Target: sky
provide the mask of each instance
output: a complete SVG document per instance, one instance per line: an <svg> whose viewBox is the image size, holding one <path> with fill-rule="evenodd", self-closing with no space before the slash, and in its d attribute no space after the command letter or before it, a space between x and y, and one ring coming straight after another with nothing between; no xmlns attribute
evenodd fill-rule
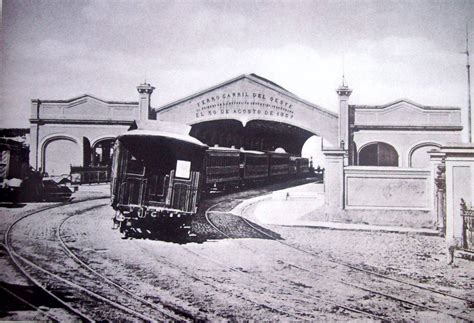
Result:
<svg viewBox="0 0 474 323"><path fill-rule="evenodd" d="M347 82L353 90L350 104L384 104L403 97L427 105L458 106L467 109L467 95L466 56L461 53L465 50L465 29L468 22L470 35L474 35L474 1L280 1L244 0L222 1L156 1L4 0L2 4L0 114L0 128L29 127L30 99L68 99L87 93L106 100L138 101L136 86L145 80L157 88L152 97L152 106L159 107L242 74L255 73L271 80L304 99L334 112L338 111L336 88L340 85L343 65Z"/></svg>

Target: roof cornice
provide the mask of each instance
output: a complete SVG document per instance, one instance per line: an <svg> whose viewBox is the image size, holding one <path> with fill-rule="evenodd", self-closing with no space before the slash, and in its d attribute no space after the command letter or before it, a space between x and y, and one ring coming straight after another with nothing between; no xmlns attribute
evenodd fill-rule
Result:
<svg viewBox="0 0 474 323"><path fill-rule="evenodd" d="M362 109L372 110L376 109L381 110L389 108L401 103L407 103L418 108L425 110L461 110L461 108L459 107L447 106L428 106L417 103L408 99L403 98L381 105L348 105L351 107L358 110L364 110Z"/></svg>
<svg viewBox="0 0 474 323"><path fill-rule="evenodd" d="M55 100L45 99L47 100L39 99L32 99L31 102L50 103L69 103L82 99L86 98L90 98L107 104L115 104L132 105L136 105L140 104L136 101L109 101L101 99L89 94L85 94L65 100Z"/></svg>
<svg viewBox="0 0 474 323"><path fill-rule="evenodd" d="M43 125L44 124L78 124L99 125L125 125L129 126L129 125L133 124L134 120L92 120L88 120L66 119L40 119L32 118L34 119L29 119L30 123L33 124L39 124Z"/></svg>

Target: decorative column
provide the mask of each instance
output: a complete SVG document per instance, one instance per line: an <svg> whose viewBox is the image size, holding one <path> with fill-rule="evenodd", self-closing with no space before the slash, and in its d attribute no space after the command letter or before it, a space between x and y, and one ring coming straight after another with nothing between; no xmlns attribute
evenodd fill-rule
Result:
<svg viewBox="0 0 474 323"><path fill-rule="evenodd" d="M147 83L144 83L137 86L137 90L139 94L139 113L138 120L141 121L146 121L150 119L151 113L151 95L155 89L156 88Z"/></svg>
<svg viewBox="0 0 474 323"><path fill-rule="evenodd" d="M324 174L325 196L325 201L326 211L329 213L335 214L342 211L345 207L344 167L348 165L349 157L348 153L350 145L349 126L349 110L348 101L352 91L345 83L343 75L343 81L341 86L336 90L339 100L339 127L337 148L323 150L323 154L325 155L325 170Z"/></svg>
<svg viewBox="0 0 474 323"><path fill-rule="evenodd" d="M339 101L339 120L338 143L338 147L343 150L347 152L346 157L344 160L344 166L348 166L350 163L349 161L352 159L350 155L351 154L350 149L351 145L350 140L352 140L350 135L349 112L350 114L348 101L352 91L345 83L343 78L343 84L335 91L338 95Z"/></svg>
<svg viewBox="0 0 474 323"><path fill-rule="evenodd" d="M434 149L428 152L430 157L431 179L431 185L432 189L431 200L432 198L431 209L432 219L436 227L440 234L445 235L446 225L446 187L445 168L444 160L445 154L441 152L437 149Z"/></svg>
<svg viewBox="0 0 474 323"><path fill-rule="evenodd" d="M339 123L338 142L338 147L344 150L349 150L349 108L348 101L352 91L347 85L345 85L343 80L343 84L335 91L338 95L339 101Z"/></svg>
<svg viewBox="0 0 474 323"><path fill-rule="evenodd" d="M437 224L437 228L439 232L445 235L446 231L446 177L445 175L446 171L446 167L444 163L438 165L437 176L435 179L436 189L436 202Z"/></svg>
<svg viewBox="0 0 474 323"><path fill-rule="evenodd" d="M38 99L31 100L30 117L30 145L29 162L37 171L41 165L41 161L39 160L39 156L41 147L39 147L40 137L41 115L40 117L41 101Z"/></svg>

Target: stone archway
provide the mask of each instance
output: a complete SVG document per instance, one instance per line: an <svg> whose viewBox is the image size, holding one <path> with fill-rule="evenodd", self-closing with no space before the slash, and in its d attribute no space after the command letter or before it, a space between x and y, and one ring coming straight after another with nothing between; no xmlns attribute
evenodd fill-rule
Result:
<svg viewBox="0 0 474 323"><path fill-rule="evenodd" d="M71 166L82 166L82 147L77 139L71 136L65 135L53 135L44 140L41 146L41 170L51 176L65 175L69 175Z"/></svg>
<svg viewBox="0 0 474 323"><path fill-rule="evenodd" d="M409 167L414 168L425 168L429 167L430 163L430 157L427 151L441 147L441 144L433 142L423 142L415 145L410 149L408 156Z"/></svg>
<svg viewBox="0 0 474 323"><path fill-rule="evenodd" d="M203 122L193 124L190 134L205 143L211 146L215 145L228 147L243 148L247 150L272 151L279 147L283 148L287 152L293 155L300 155L304 144L312 135L317 135L307 130L285 123L266 120L252 120L243 125L240 121L231 119L227 120L219 120Z"/></svg>
<svg viewBox="0 0 474 323"><path fill-rule="evenodd" d="M361 147L358 153L358 165L363 166L399 166L399 155L395 148L391 145L384 142L373 142L365 145Z"/></svg>
<svg viewBox="0 0 474 323"><path fill-rule="evenodd" d="M91 161L90 166L111 166L113 147L116 137L114 136L105 136L94 140L91 144Z"/></svg>

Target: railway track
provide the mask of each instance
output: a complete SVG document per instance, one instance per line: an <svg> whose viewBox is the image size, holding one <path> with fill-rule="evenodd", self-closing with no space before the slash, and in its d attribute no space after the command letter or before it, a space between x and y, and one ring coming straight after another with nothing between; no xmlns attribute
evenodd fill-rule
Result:
<svg viewBox="0 0 474 323"><path fill-rule="evenodd" d="M277 290L281 290L285 293L294 296L298 296L298 302L304 305L303 312L306 312L310 316L311 309L315 307L316 304L324 304L325 308L320 306L314 309L322 314L326 312L337 313L342 316L338 319L350 319L347 313L353 313L358 314L358 318L369 318L383 321L389 319L384 315L377 315L370 310L352 306L347 304L344 304L326 299L313 293L306 293L295 288L293 288L299 284L289 280L280 278L280 281L288 284L288 286L284 286L275 283L267 277L259 277L257 273L240 268L229 267L228 265L207 256L186 248L185 246L186 251L198 257L213 263L220 267L233 272L237 272L241 274L250 276L253 281L258 281L268 286L271 286ZM317 319L317 317L304 317L306 320L311 319Z"/></svg>
<svg viewBox="0 0 474 323"><path fill-rule="evenodd" d="M241 289L237 290L234 288L220 285L211 279L200 276L185 269L179 266L154 255L148 250L138 245L139 249L143 250L148 254L150 254L155 261L164 264L168 267L173 268L178 272L180 272L193 280L201 283L217 291L225 294L236 299L242 300L250 304L254 308L261 308L270 313L277 314L286 319L299 320L306 320L309 318L297 314L290 310L281 308L285 306L285 304L280 304L281 307L276 306L267 301L256 301L261 298L258 292L248 290L244 291Z"/></svg>
<svg viewBox="0 0 474 323"><path fill-rule="evenodd" d="M82 207L74 213L63 216L59 215L54 234L49 237L47 246L39 244L31 245L31 238L29 245L21 245L21 241L17 241L11 237L13 230L24 220L35 215L39 216L46 211L50 211L66 205L60 204L23 215L11 224L5 233L4 246L14 263L19 269L34 285L38 286L66 308L78 319L86 321L94 321L98 319L125 320L139 320L146 321L167 320L182 321L191 320L183 312L179 313L174 312L170 307L162 306L155 304L135 295L134 291L129 290L94 270L86 263L78 258L67 246L61 235L61 228L68 219L75 215L87 212L106 204L94 205L86 208ZM90 202L90 200L67 204L68 208L73 204ZM26 250L36 250L34 254ZM51 259L55 259L54 264L51 264ZM38 251L43 251L43 254L38 254ZM50 222L51 215L47 214ZM61 317L54 320L60 321ZM41 239L35 242L40 243ZM58 263L62 260L62 264Z"/></svg>
<svg viewBox="0 0 474 323"><path fill-rule="evenodd" d="M284 262L291 266L309 274L323 278L328 278L337 283L354 288L395 301L402 305L415 309L449 315L452 319L470 321L472 318L464 316L459 308L453 308L458 313L453 313L451 304L445 304L444 309L439 309L432 306L424 305L432 303L433 295L448 299L462 302L469 307L473 306L472 300L454 295L400 279L388 276L355 266L351 264L329 258L287 242L275 236L275 234L255 225L243 217L238 218L247 226L247 230L254 230L253 236L272 240L293 250L318 259L317 267L322 267L320 261L323 260L328 264L333 264L343 267L370 277L370 285L376 285L376 289L363 286L349 282L336 276L323 275L317 272L312 269L290 263L286 260L277 259L280 262ZM210 225L222 235L228 238L234 238L231 232L227 232L229 227L220 227L210 218L214 216L226 216L226 212L219 211L215 212L213 211L221 201L209 208L205 215ZM420 294L406 289L408 288L421 290L425 295L425 304L419 302ZM405 293L409 292L413 295L408 299L397 296L401 288ZM386 291L387 287L387 282L399 284L390 291ZM378 280L374 281L375 276ZM241 231L238 236L242 235ZM241 228L240 231L245 230ZM450 309L451 311L445 310Z"/></svg>

